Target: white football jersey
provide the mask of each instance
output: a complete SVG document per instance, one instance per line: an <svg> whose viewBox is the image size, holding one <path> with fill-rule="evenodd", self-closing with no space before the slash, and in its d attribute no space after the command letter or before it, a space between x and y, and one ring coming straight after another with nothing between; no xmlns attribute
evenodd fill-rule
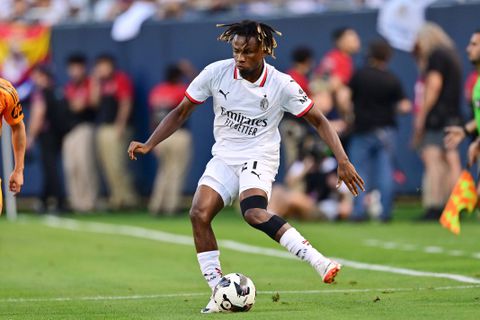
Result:
<svg viewBox="0 0 480 320"><path fill-rule="evenodd" d="M288 75L277 70L272 66L266 63L262 73L258 80L252 83L242 78L235 65L234 58L211 63L193 80L187 89L185 95L193 103L203 103L208 97L212 96L215 116L214 125L215 144L212 148L212 155L223 159L227 164L234 165L241 164L250 160L261 159L278 164L279 160L280 138L278 127L285 111L299 117L307 113L314 104L296 82Z"/></svg>

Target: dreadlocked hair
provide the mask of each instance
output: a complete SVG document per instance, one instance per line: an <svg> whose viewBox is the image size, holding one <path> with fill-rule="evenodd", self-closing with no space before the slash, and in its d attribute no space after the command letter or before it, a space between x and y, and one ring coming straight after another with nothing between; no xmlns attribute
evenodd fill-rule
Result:
<svg viewBox="0 0 480 320"><path fill-rule="evenodd" d="M263 23L258 22L250 20L244 20L238 23L226 24L217 24L216 27L224 27L228 28L216 39L230 43L233 39L235 35L243 36L247 37L247 43L251 37L253 37L258 40L264 53L271 56L275 58L274 54L274 50L277 46L277 43L274 37L274 34L281 36L281 32L274 29L270 26Z"/></svg>

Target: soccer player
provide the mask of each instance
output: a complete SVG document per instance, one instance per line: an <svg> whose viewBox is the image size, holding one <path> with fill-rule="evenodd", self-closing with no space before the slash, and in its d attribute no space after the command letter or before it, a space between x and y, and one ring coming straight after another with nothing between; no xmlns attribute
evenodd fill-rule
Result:
<svg viewBox="0 0 480 320"><path fill-rule="evenodd" d="M16 195L20 192L24 182L23 174L24 166L24 160L26 145L26 137L25 126L23 120L24 116L17 92L10 82L4 79L0 78L0 114L10 126L12 131L12 142L14 154L15 165L14 169L9 178L9 190ZM0 215L2 211L2 201L1 186L0 189ZM0 131L1 129L1 118L0 120Z"/></svg>
<svg viewBox="0 0 480 320"><path fill-rule="evenodd" d="M276 44L274 34L281 34L268 25L248 20L221 26L227 28L217 39L231 43L234 58L215 62L207 66L192 82L185 92L185 97L179 105L168 114L145 143L132 141L128 150L130 159L136 159L136 154L146 154L177 130L199 104L212 95L215 113L214 128L215 143L212 149L213 157L207 165L194 196L190 216L197 255L201 270L209 286L213 289L222 276L217 243L211 225L212 220L223 207L229 205L238 195L244 219L253 227L264 232L299 258L308 261L320 275L325 283L331 283L342 265L323 256L294 228L280 217L266 210L272 186L279 164L280 137L278 127L284 112L289 112L298 117L304 117L318 132L334 153L338 162L338 182L343 181L355 196L364 188L364 183L349 160L336 133L324 116L293 79L265 62L264 58L269 55L273 57ZM220 312L212 298L202 313Z"/></svg>

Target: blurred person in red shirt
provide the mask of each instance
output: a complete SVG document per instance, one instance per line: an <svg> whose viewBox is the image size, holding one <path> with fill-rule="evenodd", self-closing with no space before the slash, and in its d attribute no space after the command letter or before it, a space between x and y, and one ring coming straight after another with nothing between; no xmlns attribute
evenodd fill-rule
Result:
<svg viewBox="0 0 480 320"><path fill-rule="evenodd" d="M191 134L185 123L181 128L174 132L170 137L160 144L155 147L154 152L158 160L158 167L153 189L149 204L149 211L154 215L162 214L169 215L173 215L181 209L180 202L185 178L191 157L192 141ZM173 109L183 100L187 86L182 79L184 75L179 65L171 65L166 69L165 81L158 84L151 91L149 97L149 102L151 118L151 127L153 131L172 109Z"/></svg>
<svg viewBox="0 0 480 320"><path fill-rule="evenodd" d="M332 31L332 39L334 43L334 48L327 53L322 59L316 71L316 74L321 77L327 77L334 90L340 85L347 85L352 76L354 68L352 56L360 51L361 43L358 34L354 29L347 27L343 27Z"/></svg>
<svg viewBox="0 0 480 320"><path fill-rule="evenodd" d="M348 105L349 96L345 94L349 90L345 90L354 72L354 66L352 56L360 51L361 46L361 42L357 33L354 29L347 27L342 27L332 31L332 39L334 43L334 48L327 53L322 59L315 72L317 81L321 81L328 90L322 90L322 94L327 95L326 97L317 97L322 101L329 102L332 104L331 108L326 107L324 108L333 110L327 116L332 119L342 118L346 123L351 123L352 119L352 114L347 110L343 110L341 106ZM346 128L346 125L338 125L339 128L342 127Z"/></svg>
<svg viewBox="0 0 480 320"><path fill-rule="evenodd" d="M306 132L306 124L303 119L299 119L287 113L282 121L280 128L282 139L282 143L285 149L286 163L288 168L298 157L300 143ZM286 73L291 76L294 81L297 82L302 89L308 95L310 94L309 85L309 75L314 65L313 53L311 49L307 47L297 47L291 54L293 64Z"/></svg>
<svg viewBox="0 0 480 320"><path fill-rule="evenodd" d="M309 73L311 72L314 62L313 53L311 49L307 47L297 47L292 53L291 58L292 56L293 65L286 73L292 77L308 95L310 94L309 87Z"/></svg>
<svg viewBox="0 0 480 320"><path fill-rule="evenodd" d="M133 188L131 175L128 170L124 151L128 144L128 140L132 137L132 130L130 126L133 103L133 86L130 79L126 73L117 70L114 58L106 53L96 58L91 80L91 103L97 109L96 122L97 126L96 139L96 145L101 167L105 175L107 186L110 193L109 203L112 209L117 209L136 206L138 198Z"/></svg>
<svg viewBox="0 0 480 320"><path fill-rule="evenodd" d="M82 54L72 54L67 61L67 71L69 79L64 88L64 99L65 105L69 113L69 129L64 138L62 151L67 191L72 209L79 212L87 212L94 209L98 194L98 174L95 163L94 136L94 127L95 111L90 102L90 80L87 74L87 58Z"/></svg>

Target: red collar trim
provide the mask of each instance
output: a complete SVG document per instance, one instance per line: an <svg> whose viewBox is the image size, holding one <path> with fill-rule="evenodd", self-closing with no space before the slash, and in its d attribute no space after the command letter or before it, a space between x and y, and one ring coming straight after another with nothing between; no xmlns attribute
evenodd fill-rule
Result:
<svg viewBox="0 0 480 320"><path fill-rule="evenodd" d="M264 65L265 71L264 76L260 84L258 85L261 87L263 87L265 83L267 78L268 70L266 65Z"/></svg>
<svg viewBox="0 0 480 320"><path fill-rule="evenodd" d="M264 68L263 77L261 81L258 85L260 86L258 87L262 87L264 86L267 79L268 71L268 69L265 63ZM234 71L233 76L235 80L238 80L238 70L234 65ZM258 83L258 81L254 83Z"/></svg>

